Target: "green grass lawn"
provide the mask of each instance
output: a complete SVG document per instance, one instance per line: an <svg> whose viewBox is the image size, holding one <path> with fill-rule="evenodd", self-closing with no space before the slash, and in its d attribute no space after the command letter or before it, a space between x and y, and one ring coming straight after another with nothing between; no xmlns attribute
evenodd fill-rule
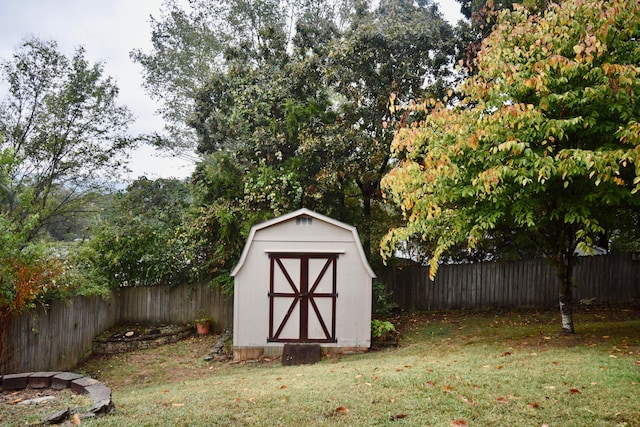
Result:
<svg viewBox="0 0 640 427"><path fill-rule="evenodd" d="M283 367L278 360L239 364L203 361L203 357L214 343L215 337L194 338L159 349L88 361L81 369L113 388L113 397L117 410L112 414L93 421L83 421L83 425L98 426L148 425L153 426L391 426L640 426L640 310L603 309L576 313L576 336L559 335L560 323L556 313L521 311L496 314L492 312L416 314L395 319L400 333L400 347L364 354L329 357L314 365Z"/></svg>

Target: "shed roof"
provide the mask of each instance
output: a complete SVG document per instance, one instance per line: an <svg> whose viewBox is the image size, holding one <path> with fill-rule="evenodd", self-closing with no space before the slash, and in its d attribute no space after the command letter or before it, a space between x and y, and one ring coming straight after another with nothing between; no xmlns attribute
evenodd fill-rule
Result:
<svg viewBox="0 0 640 427"><path fill-rule="evenodd" d="M243 249L239 262L232 271L230 275L233 277L239 272L245 262L256 232L260 230L272 227L300 216L308 216L348 231L352 234L354 242L356 245L358 253L363 265L368 273L372 278L376 277L367 260L356 228L352 226L305 208L303 208L292 212L272 219L256 225L252 227L246 243Z"/></svg>

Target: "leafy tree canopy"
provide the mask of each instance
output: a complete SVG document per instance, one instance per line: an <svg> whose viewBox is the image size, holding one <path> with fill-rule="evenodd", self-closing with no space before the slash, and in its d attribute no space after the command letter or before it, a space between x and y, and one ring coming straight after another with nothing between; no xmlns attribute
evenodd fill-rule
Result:
<svg viewBox="0 0 640 427"><path fill-rule="evenodd" d="M183 284L198 278L191 270L196 267L190 248L190 243L184 239L181 230L191 199L190 186L185 182L172 179L160 179L153 181L141 177L129 185L126 191L115 195L112 205L105 210L102 220L96 227L92 238L84 255L86 259L100 275L97 279L111 287L169 285Z"/></svg>
<svg viewBox="0 0 640 427"><path fill-rule="evenodd" d="M132 119L128 109L117 104L118 89L113 80L104 76L101 64L89 64L85 58L83 48L78 48L69 58L59 53L55 42L32 38L24 41L12 58L1 62L1 75L8 87L8 92L0 106L0 133L4 135L0 143L2 154L2 175L4 180L0 194L0 212L20 227L37 216L37 223L30 230L27 241L33 240L44 232L53 230L63 221L87 214L88 200L106 177L113 178L123 167L125 151L135 142L125 132Z"/></svg>
<svg viewBox="0 0 640 427"><path fill-rule="evenodd" d="M409 110L416 117L421 110L426 116L397 131L392 148L400 163L385 177L384 188L388 199L404 211L405 225L391 230L382 243L382 251L389 257L399 243L413 237L435 242L430 273L436 274L439 260L448 249L462 241L471 249L495 230L504 227L520 230L557 266L564 331L573 332L571 312L572 266L577 245L587 250L597 236L612 226L612 209L637 209L639 204L640 176L640 104L637 99L640 88L640 6L639 2L567 0L559 4L551 4L543 14L536 15L521 7L501 13L499 23L483 44L476 61L477 75L466 80L461 89L465 99L453 109L435 101L427 101Z"/></svg>

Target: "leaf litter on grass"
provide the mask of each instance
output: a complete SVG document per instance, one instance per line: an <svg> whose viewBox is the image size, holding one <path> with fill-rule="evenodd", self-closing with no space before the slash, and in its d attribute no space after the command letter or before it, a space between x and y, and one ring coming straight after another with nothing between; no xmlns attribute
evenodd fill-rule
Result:
<svg viewBox="0 0 640 427"><path fill-rule="evenodd" d="M513 313L417 313L398 318L397 327L401 332L399 348L358 355L325 357L319 364L284 368L277 359L250 364L201 361L212 343L194 340L181 343L183 347L166 349L163 356L150 351L143 356L127 357L128 374L146 371L169 353L176 360L164 362L183 374L181 379L159 375L147 375L147 383L136 385L123 381L123 374L111 375L103 371L101 380L114 388L114 400L122 405L117 414L95 421L96 425L120 425L153 413L158 425L172 425L176 410L186 425L244 425L267 426L299 424L313 425L453 425L454 421L474 425L555 425L569 418L582 425L640 425L640 416L633 396L638 396L638 368L640 312L625 313L623 321L617 313L577 313L579 334L567 338L558 333L558 321L555 313L521 311ZM144 409L153 401L169 403L162 411ZM91 367L99 369L109 362L104 360ZM162 390L172 389L170 399ZM175 408L172 403L185 404Z"/></svg>

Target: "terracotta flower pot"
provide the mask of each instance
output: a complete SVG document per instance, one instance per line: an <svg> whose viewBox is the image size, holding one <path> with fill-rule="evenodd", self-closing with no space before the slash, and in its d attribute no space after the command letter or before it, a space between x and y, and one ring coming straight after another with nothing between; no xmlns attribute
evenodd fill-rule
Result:
<svg viewBox="0 0 640 427"><path fill-rule="evenodd" d="M200 335L205 335L210 333L211 322L209 321L205 321L203 322L196 322L196 326L197 332Z"/></svg>

